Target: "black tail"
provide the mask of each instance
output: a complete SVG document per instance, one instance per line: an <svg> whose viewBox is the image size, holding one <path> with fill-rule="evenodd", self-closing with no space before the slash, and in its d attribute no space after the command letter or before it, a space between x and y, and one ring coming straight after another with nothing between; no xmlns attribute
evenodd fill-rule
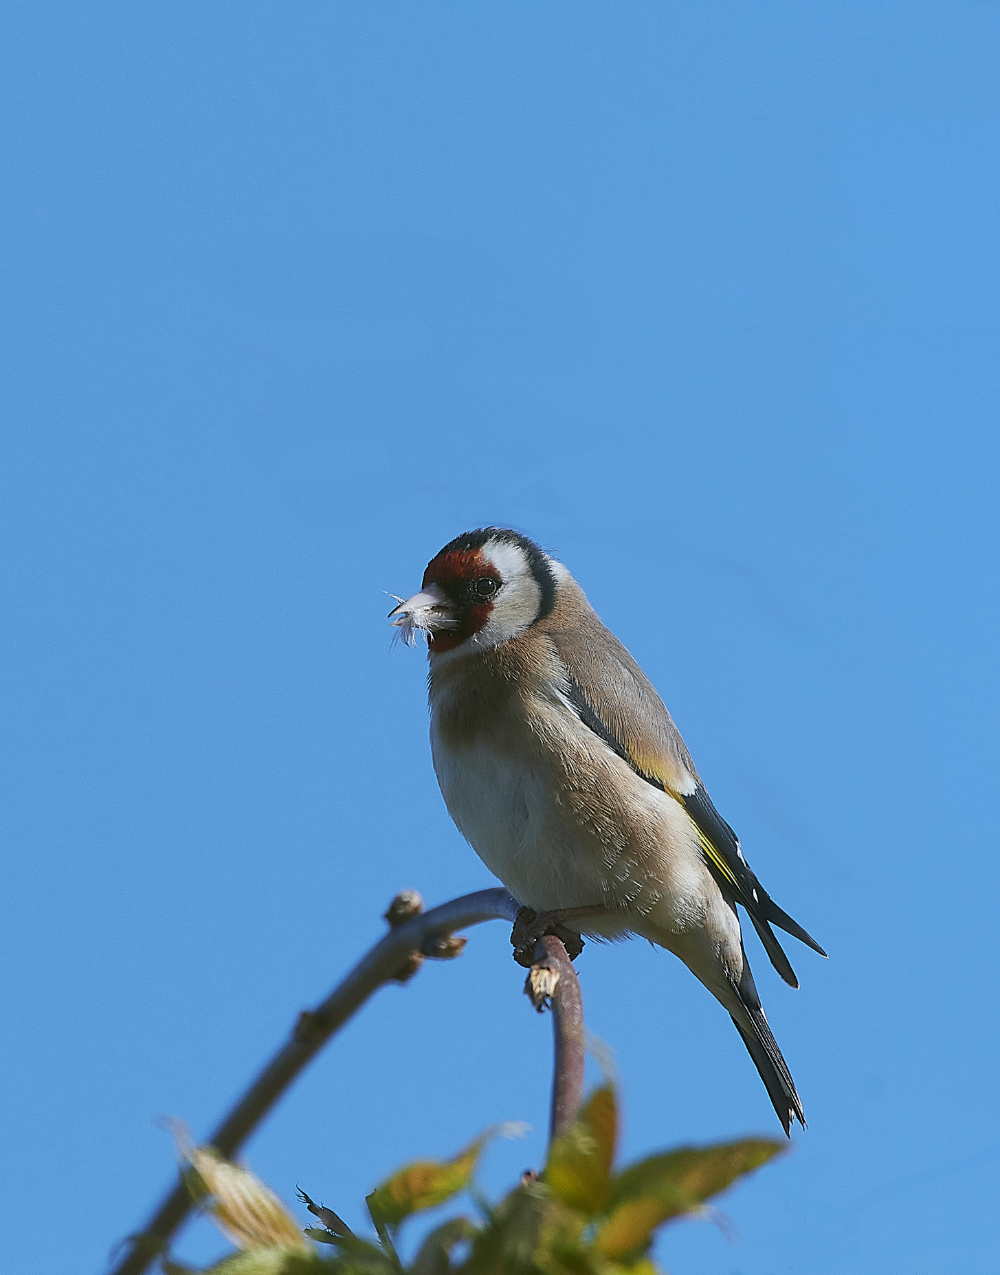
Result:
<svg viewBox="0 0 1000 1275"><path fill-rule="evenodd" d="M799 988L799 983L797 977L786 955L767 921L751 913L750 918L758 935L773 966L785 982L793 988Z"/></svg>
<svg viewBox="0 0 1000 1275"><path fill-rule="evenodd" d="M735 1024L766 1088L785 1133L789 1136L792 1120L797 1118L802 1127L806 1127L803 1109L788 1067L774 1038L761 1005L751 973L744 954L743 978L736 990L749 1023L749 1030L732 1015Z"/></svg>
<svg viewBox="0 0 1000 1275"><path fill-rule="evenodd" d="M794 988L799 988L799 983L788 959L771 928L769 921L806 944L825 958L827 954L822 948L806 931L776 904L757 882L756 888L757 908L753 910L748 908L748 914L773 966L785 982Z"/></svg>
<svg viewBox="0 0 1000 1275"><path fill-rule="evenodd" d="M765 919L804 943L823 957L827 957L825 950L796 922L774 902L758 883L757 889L761 913Z"/></svg>

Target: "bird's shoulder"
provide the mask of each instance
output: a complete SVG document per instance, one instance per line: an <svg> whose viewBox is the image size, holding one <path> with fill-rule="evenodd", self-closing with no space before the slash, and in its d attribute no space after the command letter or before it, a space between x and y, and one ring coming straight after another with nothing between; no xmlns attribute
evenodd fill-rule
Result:
<svg viewBox="0 0 1000 1275"><path fill-rule="evenodd" d="M639 774L676 796L692 793L700 786L700 779L684 740L652 683L624 645L600 620L580 587L570 577L561 582L555 608L536 628L551 644L563 671L568 701L584 723L595 732Z"/></svg>

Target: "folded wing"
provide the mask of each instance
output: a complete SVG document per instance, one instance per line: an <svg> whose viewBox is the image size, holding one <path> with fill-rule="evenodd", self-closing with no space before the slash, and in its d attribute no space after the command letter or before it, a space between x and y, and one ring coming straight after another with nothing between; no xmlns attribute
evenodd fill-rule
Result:
<svg viewBox="0 0 1000 1275"><path fill-rule="evenodd" d="M682 738L658 694L629 653L592 613L576 629L550 633L565 670L566 697L583 723L596 734L643 779L678 800L694 823L705 862L723 891L746 910L775 969L790 986L798 987L798 980L770 925L775 925L825 956L823 948L771 899L744 858L736 834L716 810L696 770Z"/></svg>

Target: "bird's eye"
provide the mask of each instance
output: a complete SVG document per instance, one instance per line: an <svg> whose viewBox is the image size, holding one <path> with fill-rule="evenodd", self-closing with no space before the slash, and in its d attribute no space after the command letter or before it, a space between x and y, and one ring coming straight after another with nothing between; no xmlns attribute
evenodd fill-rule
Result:
<svg viewBox="0 0 1000 1275"><path fill-rule="evenodd" d="M491 578L481 578L475 582L475 591L479 597L487 598L493 596L499 588L498 582Z"/></svg>

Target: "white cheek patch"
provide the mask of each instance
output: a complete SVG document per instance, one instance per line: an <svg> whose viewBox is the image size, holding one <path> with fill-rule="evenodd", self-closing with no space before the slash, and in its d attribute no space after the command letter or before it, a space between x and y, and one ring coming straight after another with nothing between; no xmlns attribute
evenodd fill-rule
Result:
<svg viewBox="0 0 1000 1275"><path fill-rule="evenodd" d="M480 551L483 561L496 569L503 581L500 590L492 599L489 617L481 629L453 649L431 653L434 664L438 666L465 655L492 649L525 631L538 617L542 608L543 592L532 572L527 553L516 543L496 539L487 541ZM549 560L557 584L570 575L561 564Z"/></svg>
<svg viewBox="0 0 1000 1275"><path fill-rule="evenodd" d="M490 541L482 549L483 556L500 574L503 584L500 591L494 598L489 619L472 640L472 644L482 650L499 645L527 629L537 617L541 606L541 589L532 574L526 557L519 545L499 541Z"/></svg>

